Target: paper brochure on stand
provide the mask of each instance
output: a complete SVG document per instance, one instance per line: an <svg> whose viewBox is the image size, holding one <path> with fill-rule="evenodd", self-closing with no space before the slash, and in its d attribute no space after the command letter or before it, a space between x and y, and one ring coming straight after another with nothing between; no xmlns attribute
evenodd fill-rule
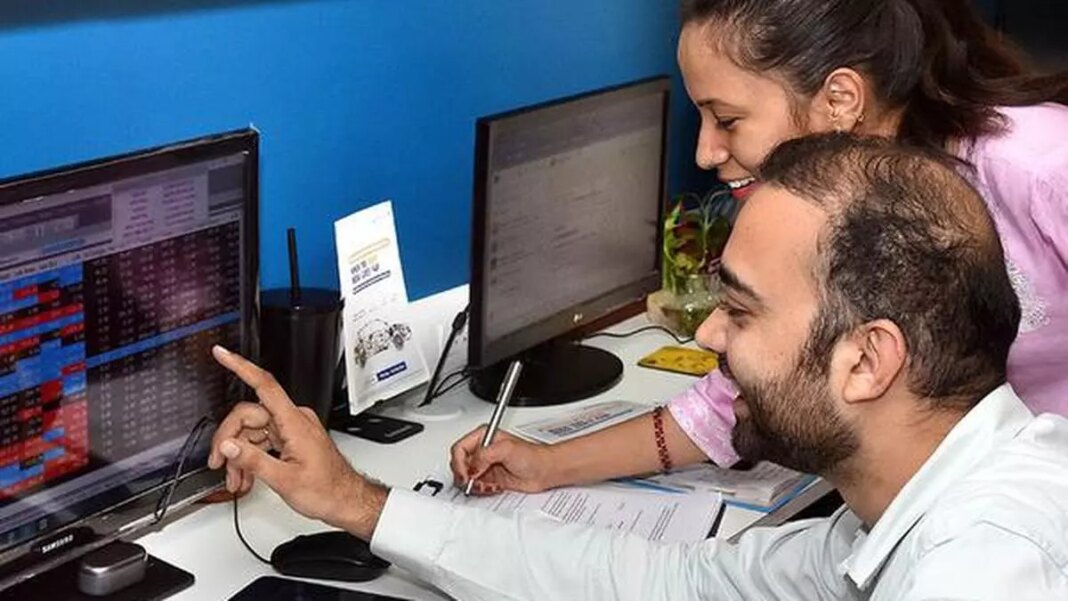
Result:
<svg viewBox="0 0 1068 601"><path fill-rule="evenodd" d="M350 411L354 415L381 400L387 399L428 381L426 363L413 336L391 202L385 201L334 222L341 290L344 301L343 322L347 382Z"/></svg>

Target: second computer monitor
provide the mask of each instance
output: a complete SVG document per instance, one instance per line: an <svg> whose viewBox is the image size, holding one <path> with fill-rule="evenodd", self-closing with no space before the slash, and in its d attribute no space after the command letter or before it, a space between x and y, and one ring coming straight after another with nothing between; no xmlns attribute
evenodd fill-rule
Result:
<svg viewBox="0 0 1068 601"><path fill-rule="evenodd" d="M571 343L569 333L657 289L661 209L663 202L666 159L666 139L670 82L665 76L480 119L477 123L469 352L473 391L482 398L493 398L508 360L521 355L525 367L514 405L540 405L567 402L594 395L612 386L623 372L620 359L603 350Z"/></svg>

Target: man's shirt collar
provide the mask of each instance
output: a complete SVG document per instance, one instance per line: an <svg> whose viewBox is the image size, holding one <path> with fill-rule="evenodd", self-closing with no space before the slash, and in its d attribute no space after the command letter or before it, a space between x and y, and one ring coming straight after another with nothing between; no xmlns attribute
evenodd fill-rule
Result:
<svg viewBox="0 0 1068 601"><path fill-rule="evenodd" d="M1004 384L988 394L957 423L916 474L909 480L868 533L858 532L852 555L843 562L842 568L859 589L863 590L869 587L881 568L901 541L943 493L967 475L999 445L1015 436L1035 417L1016 395L1010 385Z"/></svg>

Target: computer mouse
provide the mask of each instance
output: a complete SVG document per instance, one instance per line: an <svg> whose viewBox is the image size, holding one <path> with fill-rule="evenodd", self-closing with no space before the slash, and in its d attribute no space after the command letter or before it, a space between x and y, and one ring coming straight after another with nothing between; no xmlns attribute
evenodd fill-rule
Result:
<svg viewBox="0 0 1068 601"><path fill-rule="evenodd" d="M372 554L368 543L343 531L330 531L299 536L276 547L271 556L271 565L281 574L298 577L355 582L363 582L379 577L391 564Z"/></svg>

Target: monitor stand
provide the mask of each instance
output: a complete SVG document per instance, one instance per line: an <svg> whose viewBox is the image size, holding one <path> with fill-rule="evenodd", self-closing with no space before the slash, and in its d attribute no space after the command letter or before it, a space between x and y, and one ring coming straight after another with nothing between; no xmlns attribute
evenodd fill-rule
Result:
<svg viewBox="0 0 1068 601"><path fill-rule="evenodd" d="M602 349L561 341L551 341L523 353L519 357L523 362L523 370L510 406L521 407L549 406L577 401L596 395L613 387L622 377L623 365L620 359L610 352ZM478 398L494 402L510 360L506 360L482 370L474 372L470 381L470 389Z"/></svg>

